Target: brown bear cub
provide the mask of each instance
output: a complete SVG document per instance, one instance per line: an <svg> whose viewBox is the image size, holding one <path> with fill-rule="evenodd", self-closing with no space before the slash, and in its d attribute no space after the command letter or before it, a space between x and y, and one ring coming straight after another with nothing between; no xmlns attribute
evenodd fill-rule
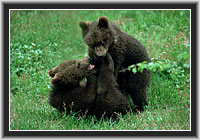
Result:
<svg viewBox="0 0 200 140"><path fill-rule="evenodd" d="M89 64L88 58L86 58L79 60L69 60L62 63L53 69L49 70L49 74L52 78L52 89L49 98L49 103L55 108L62 112L66 111L67 112L73 111L74 112L81 112L86 113L92 115L96 115L97 118L101 118L102 114L105 117L116 117L117 113L125 114L130 108L130 102L128 97L124 90L120 90L116 81L114 77L114 64L111 57L108 53L105 57L100 58L99 74L97 77L92 71L94 66ZM86 87L82 87L78 84L85 76L87 79ZM134 112L134 106L131 106L131 108Z"/></svg>
<svg viewBox="0 0 200 140"><path fill-rule="evenodd" d="M145 61L149 62L151 61L145 48L139 41L123 32L114 24L110 23L106 17L102 17L97 21L96 21L89 23L82 21L80 22L80 26L82 30L83 39L88 46L88 55L90 56L91 60L91 64L94 64L97 69L100 63L100 57L104 57L106 55L107 51L111 56L114 62L114 73L115 77L119 82L118 74L120 69L126 68L130 65L139 63ZM151 76L151 71L147 70L145 70L141 73L142 72L137 72L136 74L132 75L129 85L131 89L130 93L132 97L134 104L138 106L139 108L143 108L144 105L147 105L146 90L146 89L150 82Z"/></svg>
<svg viewBox="0 0 200 140"><path fill-rule="evenodd" d="M130 110L130 102L128 97L127 94L124 94L123 91L119 90L119 86L116 81L114 75L114 64L112 59L108 52L105 57L101 57L100 60L99 72L98 79L98 85L96 103L94 110L95 115L99 118L100 117L103 115L105 116L103 117L111 117L111 116L115 117L119 113L123 115L123 114L127 113L128 110ZM131 106L132 110L134 111L134 106Z"/></svg>
<svg viewBox="0 0 200 140"><path fill-rule="evenodd" d="M49 69L49 74L52 78L52 89L49 98L49 102L53 107L58 109L61 113L65 111L67 112L71 111L80 112L78 111L83 112L89 109L93 104L96 96L97 84L97 77L93 74L92 73L94 66L90 64L87 58L83 58L85 59L77 60L70 60L62 63L56 67L50 70ZM80 87L79 82L86 77L87 79L87 83L86 87Z"/></svg>

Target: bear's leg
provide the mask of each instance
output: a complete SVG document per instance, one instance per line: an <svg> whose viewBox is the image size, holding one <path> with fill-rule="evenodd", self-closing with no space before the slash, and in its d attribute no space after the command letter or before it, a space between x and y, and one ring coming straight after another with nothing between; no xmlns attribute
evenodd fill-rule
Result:
<svg viewBox="0 0 200 140"><path fill-rule="evenodd" d="M117 80L119 71L121 67L121 63L116 63L115 66L114 75L116 82Z"/></svg>
<svg viewBox="0 0 200 140"><path fill-rule="evenodd" d="M151 76L151 71L145 70L141 73L142 72L138 72L135 74L131 74L128 81L128 87L129 93L130 93L132 98L135 105L139 107L137 108L142 111L144 106L147 105L148 105L147 97L146 92L146 90L150 82Z"/></svg>
<svg viewBox="0 0 200 140"><path fill-rule="evenodd" d="M136 109L140 110L138 111L142 111L145 109L143 107L148 105L146 93L146 89L142 89L138 90L134 90L134 94L131 94L131 96L135 105L136 105Z"/></svg>
<svg viewBox="0 0 200 140"><path fill-rule="evenodd" d="M100 117L102 115L109 117L113 116L113 117L120 113L123 114L125 114L128 109L129 111L129 100L127 96L121 93L122 92L118 89L118 85L115 79L114 74L114 64L112 58L108 53L107 56L103 58L102 59L102 63L100 66L98 78L98 83L97 96L95 109L95 113L97 117Z"/></svg>
<svg viewBox="0 0 200 140"><path fill-rule="evenodd" d="M82 99L84 98L87 102L89 104L94 105L95 100L96 96L97 92L96 94L97 90L97 76L93 74L92 74L88 76L87 79L87 84L85 88L85 92L86 92Z"/></svg>
<svg viewBox="0 0 200 140"><path fill-rule="evenodd" d="M52 93L51 95L50 93L49 100L50 105L57 109L62 113L65 111L64 107L65 105L63 99L64 98L60 95L55 95Z"/></svg>

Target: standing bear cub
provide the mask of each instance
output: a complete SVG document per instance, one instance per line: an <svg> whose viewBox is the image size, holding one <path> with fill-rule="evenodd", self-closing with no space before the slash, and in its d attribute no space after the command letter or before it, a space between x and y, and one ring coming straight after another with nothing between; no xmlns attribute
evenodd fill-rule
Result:
<svg viewBox="0 0 200 140"><path fill-rule="evenodd" d="M85 42L88 46L88 55L90 56L91 60L91 64L94 64L98 70L98 66L100 63L100 57L105 57L107 52L110 54L114 62L114 74L116 79L118 79L118 74L120 69L126 68L130 65L139 63L145 61L149 62L151 61L145 48L139 41L127 34L123 32L114 24L110 23L106 17L100 17L98 21L90 22L92 23L88 22L81 21L80 24L79 24L82 30L82 35ZM145 69L142 73L138 72L132 76L130 82L132 83L129 83L131 88L130 93L132 97L134 104L138 106L139 108L143 108L144 105L147 105L146 89L150 82L151 76L151 71Z"/></svg>

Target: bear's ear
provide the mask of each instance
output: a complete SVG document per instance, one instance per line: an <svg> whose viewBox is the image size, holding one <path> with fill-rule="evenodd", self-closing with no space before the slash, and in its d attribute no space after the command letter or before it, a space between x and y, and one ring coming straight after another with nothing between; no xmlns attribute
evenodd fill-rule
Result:
<svg viewBox="0 0 200 140"><path fill-rule="evenodd" d="M101 28L108 28L108 25L109 23L107 18L103 16L104 17L100 17L98 22L98 26Z"/></svg>
<svg viewBox="0 0 200 140"><path fill-rule="evenodd" d="M88 23L83 21L80 21L79 26L81 27L82 31L82 35L84 38L89 31L89 27L90 25L89 21Z"/></svg>
<svg viewBox="0 0 200 140"><path fill-rule="evenodd" d="M84 22L85 21L80 21L79 26L80 26L82 30L87 30L89 27L90 23Z"/></svg>

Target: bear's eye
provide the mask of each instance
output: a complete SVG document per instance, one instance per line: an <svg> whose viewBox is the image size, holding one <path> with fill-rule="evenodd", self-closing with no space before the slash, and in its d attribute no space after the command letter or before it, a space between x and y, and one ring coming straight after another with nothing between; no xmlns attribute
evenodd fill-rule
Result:
<svg viewBox="0 0 200 140"><path fill-rule="evenodd" d="M78 63L77 68L80 68L80 63Z"/></svg>
<svg viewBox="0 0 200 140"><path fill-rule="evenodd" d="M100 42L100 46L104 46L106 44L104 42Z"/></svg>

